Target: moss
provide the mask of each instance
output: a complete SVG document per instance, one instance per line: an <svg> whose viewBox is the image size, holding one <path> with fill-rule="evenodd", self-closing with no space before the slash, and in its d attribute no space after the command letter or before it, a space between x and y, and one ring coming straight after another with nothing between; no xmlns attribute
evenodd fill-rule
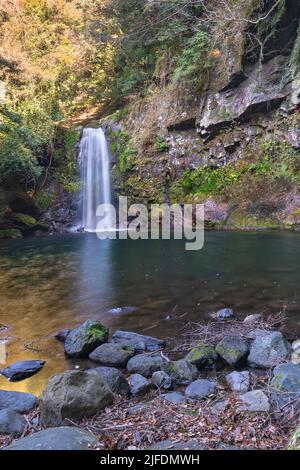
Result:
<svg viewBox="0 0 300 470"><path fill-rule="evenodd" d="M18 213L14 213L9 217L15 222L25 228L28 229L35 227L37 223L36 219L29 215L25 214Z"/></svg>
<svg viewBox="0 0 300 470"><path fill-rule="evenodd" d="M164 152L169 150L170 147L168 143L163 136L158 136L155 141L155 147L156 151L160 152Z"/></svg>
<svg viewBox="0 0 300 470"><path fill-rule="evenodd" d="M109 331L107 327L98 323L94 323L89 326L88 331L88 337L90 341L98 340L98 339L104 342L108 340Z"/></svg>
<svg viewBox="0 0 300 470"><path fill-rule="evenodd" d="M227 225L233 228L244 230L255 230L280 229L282 225L276 220L268 217L264 218L258 215L250 214L242 210L238 209L232 213L227 221Z"/></svg>
<svg viewBox="0 0 300 470"><path fill-rule="evenodd" d="M46 212L51 206L52 200L52 195L49 193L45 191L39 191L35 198L36 204L37 202L38 207L42 212Z"/></svg>
<svg viewBox="0 0 300 470"><path fill-rule="evenodd" d="M18 229L2 229L4 230L0 230L0 239L13 239L22 238L22 234L20 230Z"/></svg>
<svg viewBox="0 0 300 470"><path fill-rule="evenodd" d="M199 344L199 346L193 349L189 352L185 358L188 362L190 362L198 367L201 367L212 366L217 359L218 356L215 350L211 345L203 344Z"/></svg>

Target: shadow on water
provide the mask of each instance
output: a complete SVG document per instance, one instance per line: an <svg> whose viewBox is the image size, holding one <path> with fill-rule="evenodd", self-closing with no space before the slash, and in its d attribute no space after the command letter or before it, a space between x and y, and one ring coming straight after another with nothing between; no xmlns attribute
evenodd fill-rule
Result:
<svg viewBox="0 0 300 470"><path fill-rule="evenodd" d="M232 306L238 314L261 311L273 313L287 306L290 324L294 327L300 327L300 302L298 292L300 277L299 261L300 257L299 235L286 233L218 233L208 232L206 236L204 250L197 252L184 251L184 243L180 241L148 241L98 240L94 234L86 234L39 238L1 242L0 247L0 323L9 326L7 330L0 331L0 339L7 338L8 364L23 359L41 358L47 361L44 370L34 377L20 383L12 384L0 377L0 388L39 392L50 375L75 366L63 356L63 347L51 336L59 329L76 326L88 318L99 319L113 330L120 328L132 330L162 337L177 336L185 322L208 318L209 313L225 306ZM128 310L108 312L108 310L122 306L136 307Z"/></svg>

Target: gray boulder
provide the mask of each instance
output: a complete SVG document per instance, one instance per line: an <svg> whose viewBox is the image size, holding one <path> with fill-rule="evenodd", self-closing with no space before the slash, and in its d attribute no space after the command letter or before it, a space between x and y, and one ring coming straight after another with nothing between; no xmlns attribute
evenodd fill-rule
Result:
<svg viewBox="0 0 300 470"><path fill-rule="evenodd" d="M153 386L153 384L148 380L146 378L139 374L133 374L128 378L129 388L130 386L130 391L133 396L142 395L143 395L149 392Z"/></svg>
<svg viewBox="0 0 300 470"><path fill-rule="evenodd" d="M10 409L2 409L0 412L0 435L9 435L13 437L18 437L22 434L24 430L26 425L26 421L24 417L20 414Z"/></svg>
<svg viewBox="0 0 300 470"><path fill-rule="evenodd" d="M8 408L20 413L27 413L31 411L37 407L38 401L37 397L32 394L28 393L18 392L12 391L0 390L0 410L3 409Z"/></svg>
<svg viewBox="0 0 300 470"><path fill-rule="evenodd" d="M65 450L69 451L82 450L89 450L98 443L98 439L90 433L75 427L58 427L44 430L33 434L17 441L5 448L4 450L22 451L26 450L37 451L35 450L45 451L49 450L54 451L61 451Z"/></svg>
<svg viewBox="0 0 300 470"><path fill-rule="evenodd" d="M211 395L215 394L216 389L216 385L212 382L208 380L200 379L198 379L192 383L186 388L185 393L186 397L193 399L203 399Z"/></svg>
<svg viewBox="0 0 300 470"><path fill-rule="evenodd" d="M243 364L248 356L249 350L247 343L239 336L230 335L225 337L220 341L216 347L216 351L229 365L233 367L238 366Z"/></svg>
<svg viewBox="0 0 300 470"><path fill-rule="evenodd" d="M34 375L40 371L43 367L46 361L36 360L28 360L26 361L20 361L6 368L1 371L1 375L2 375L9 379L9 381L14 382L22 380L30 377Z"/></svg>
<svg viewBox="0 0 300 470"><path fill-rule="evenodd" d="M248 371L240 372L235 371L225 376L225 379L232 391L237 392L246 392L249 390L250 386L250 375Z"/></svg>
<svg viewBox="0 0 300 470"><path fill-rule="evenodd" d="M261 314L252 314L245 317L244 322L246 324L253 324L258 323L262 321L263 317Z"/></svg>
<svg viewBox="0 0 300 470"><path fill-rule="evenodd" d="M142 335L137 333L125 331L116 331L112 337L114 343L120 343L124 345L130 345L134 347L137 352L148 351L153 351L161 349L165 346L165 341L160 339L148 336Z"/></svg>
<svg viewBox="0 0 300 470"><path fill-rule="evenodd" d="M78 421L84 418L88 418L93 416L101 410L112 403L113 399L112 393L106 381L96 372L91 370L89 371L68 371L51 378L47 386L44 390L40 398L40 421L42 426L60 426L68 419L74 421Z"/></svg>
<svg viewBox="0 0 300 470"><path fill-rule="evenodd" d="M152 355L154 356L144 354L140 354L133 357L128 361L127 365L127 369L131 374L135 374L135 373L143 375L146 377L150 377L153 373L153 372L157 371L161 369L164 361L160 355Z"/></svg>
<svg viewBox="0 0 300 470"><path fill-rule="evenodd" d="M99 346L88 356L93 361L98 362L104 366L119 367L126 367L127 363L130 358L134 356L135 352L135 348L128 346L123 346L118 344L110 343L106 343Z"/></svg>
<svg viewBox="0 0 300 470"><path fill-rule="evenodd" d="M234 315L234 313L232 309L230 308L226 308L219 310L216 314L216 318L220 320L227 320L233 317Z"/></svg>
<svg viewBox="0 0 300 470"><path fill-rule="evenodd" d="M194 381L194 380L198 378L198 374L199 374L198 370L195 365L183 359L176 361L164 362L162 368L170 377L173 382L178 385L187 385Z"/></svg>
<svg viewBox="0 0 300 470"><path fill-rule="evenodd" d="M204 344L200 344L195 348L194 348L186 355L185 360L195 365L198 369L207 368L213 368L218 358L218 355L214 348L210 345Z"/></svg>
<svg viewBox="0 0 300 470"><path fill-rule="evenodd" d="M68 356L73 357L88 357L89 354L99 346L104 343L107 342L108 338L109 330L103 325L100 322L92 320L88 320L77 328L70 331L70 333L66 336L65 345L65 352Z"/></svg>
<svg viewBox="0 0 300 470"><path fill-rule="evenodd" d="M273 378L271 382L272 396L272 400L276 406L280 408L292 402L294 408L298 410L300 409L300 364L286 363L280 365L275 368L273 374Z"/></svg>
<svg viewBox="0 0 300 470"><path fill-rule="evenodd" d="M278 332L269 332L268 334L257 337L253 342L250 349L250 353L248 359L248 363L250 367L259 368L271 368L286 360L289 356L290 352L290 348L289 344L283 336L282 333L277 331Z"/></svg>
<svg viewBox="0 0 300 470"><path fill-rule="evenodd" d="M93 370L98 372L107 383L112 392L123 395L130 395L130 390L129 385L126 378L122 372L115 368L109 367L100 367L93 369Z"/></svg>
<svg viewBox="0 0 300 470"><path fill-rule="evenodd" d="M167 374L163 371L157 371L152 374L152 382L157 388L165 390L168 390L172 388L172 381L169 375Z"/></svg>
<svg viewBox="0 0 300 470"><path fill-rule="evenodd" d="M186 402L186 398L182 393L178 392L170 392L172 393L167 393L163 395L163 398L167 401L173 404L178 405L176 404L181 404Z"/></svg>
<svg viewBox="0 0 300 470"><path fill-rule="evenodd" d="M242 395L240 395L240 399L242 403L243 404L239 407L239 411L256 412L269 412L270 410L270 404L268 398L265 394L265 393L260 390L255 390L246 393Z"/></svg>

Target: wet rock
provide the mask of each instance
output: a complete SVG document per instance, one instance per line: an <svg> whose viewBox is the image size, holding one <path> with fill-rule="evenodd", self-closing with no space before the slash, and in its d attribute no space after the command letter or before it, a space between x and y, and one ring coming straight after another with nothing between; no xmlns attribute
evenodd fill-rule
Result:
<svg viewBox="0 0 300 470"><path fill-rule="evenodd" d="M216 389L216 385L212 382L208 380L200 379L199 379L190 384L186 389L185 392L186 397L193 399L203 399L211 395L215 394Z"/></svg>
<svg viewBox="0 0 300 470"><path fill-rule="evenodd" d="M135 348L128 346L124 346L112 343L106 343L101 345L92 352L88 357L93 361L98 362L103 365L107 366L116 367L125 367L129 360L129 359L133 357L135 353Z"/></svg>
<svg viewBox="0 0 300 470"><path fill-rule="evenodd" d="M31 411L37 407L38 401L37 397L32 394L28 393L18 392L12 391L0 390L0 410L8 408L20 413L27 413Z"/></svg>
<svg viewBox="0 0 300 470"><path fill-rule="evenodd" d="M250 367L265 368L271 368L277 365L285 360L289 357L290 351L290 347L288 342L286 341L281 332L269 332L268 334L257 337L253 342L250 349L250 353L248 359L248 363Z"/></svg>
<svg viewBox="0 0 300 470"><path fill-rule="evenodd" d="M68 335L72 330L68 329L63 329L59 331L53 336L57 339L57 340L64 343Z"/></svg>
<svg viewBox="0 0 300 470"><path fill-rule="evenodd" d="M244 323L248 324L252 324L261 322L263 320L263 316L260 314L250 314L252 315L248 315L244 320Z"/></svg>
<svg viewBox="0 0 300 470"><path fill-rule="evenodd" d="M210 345L205 344L201 344L190 351L184 359L190 362L195 365L198 369L207 368L213 368L218 358L218 355L214 348Z"/></svg>
<svg viewBox="0 0 300 470"><path fill-rule="evenodd" d="M233 367L240 366L246 360L249 350L247 343L239 336L235 336L231 335L225 337L220 341L216 347L217 352L229 365Z"/></svg>
<svg viewBox="0 0 300 470"><path fill-rule="evenodd" d="M141 375L139 374L133 374L128 378L129 388L130 386L130 391L133 396L141 395L145 394L149 392L153 386L151 382Z"/></svg>
<svg viewBox="0 0 300 470"><path fill-rule="evenodd" d="M272 396L272 400L279 409L286 405L292 403L294 408L300 409L300 366L292 363L286 363L280 365L275 368L273 374L273 378L271 382Z"/></svg>
<svg viewBox="0 0 300 470"><path fill-rule="evenodd" d="M17 441L5 448L5 450L11 450L15 451L30 450L34 451L38 450L45 451L45 450L58 451L66 450L70 451L79 450L88 450L97 444L98 439L90 433L75 427L59 427L44 430L33 434Z"/></svg>
<svg viewBox="0 0 300 470"><path fill-rule="evenodd" d="M131 345L135 348L137 352L140 351L154 351L160 349L165 346L165 341L160 339L148 336L138 334L133 332L123 331L116 331L113 335L113 342L118 343L125 345Z"/></svg>
<svg viewBox="0 0 300 470"><path fill-rule="evenodd" d="M163 371L157 371L152 374L152 382L157 388L165 390L168 390L172 388L172 381L169 375L167 374Z"/></svg>
<svg viewBox="0 0 300 470"><path fill-rule="evenodd" d="M220 320L226 320L232 318L234 315L234 313L232 309L228 308L226 308L219 310L216 314L216 318Z"/></svg>
<svg viewBox="0 0 300 470"><path fill-rule="evenodd" d="M206 450L207 448L205 445L196 441L179 442L173 441L170 439L163 441L154 444L147 449L149 450L172 451L183 450L181 451L188 450Z"/></svg>
<svg viewBox="0 0 300 470"><path fill-rule="evenodd" d="M9 381L14 382L22 380L32 376L39 372L43 367L46 361L36 360L30 360L26 361L21 361L14 364L6 368L1 371L1 375L2 375L9 379Z"/></svg>
<svg viewBox="0 0 300 470"><path fill-rule="evenodd" d="M92 320L88 320L77 328L70 331L66 338L65 343L65 352L68 356L73 357L88 357L89 354L99 346L104 343L107 342L108 338L109 330L103 325L100 322Z"/></svg>
<svg viewBox="0 0 300 470"><path fill-rule="evenodd" d="M239 407L239 411L258 412L269 412L270 410L270 404L268 398L265 394L265 393L260 390L255 390L246 393L242 395L240 395L240 399L243 404Z"/></svg>
<svg viewBox="0 0 300 470"><path fill-rule="evenodd" d="M187 385L193 382L198 376L198 371L195 365L183 359L176 361L164 362L162 368L170 377L173 382L178 385Z"/></svg>
<svg viewBox="0 0 300 470"><path fill-rule="evenodd" d="M129 385L126 378L122 372L115 368L111 367L97 367L99 368L91 369L98 372L106 381L112 391L112 392L123 395L129 395L130 391Z"/></svg>
<svg viewBox="0 0 300 470"><path fill-rule="evenodd" d="M226 381L232 391L237 392L246 392L249 390L250 386L250 375L248 371L240 372L235 371L225 376Z"/></svg>
<svg viewBox="0 0 300 470"><path fill-rule="evenodd" d="M170 392L172 393L167 393L163 395L163 398L169 402L176 405L177 404L181 404L186 402L186 397L180 392Z"/></svg>
<svg viewBox="0 0 300 470"><path fill-rule="evenodd" d="M300 450L300 425L298 425L296 429L289 439L286 449L287 450Z"/></svg>
<svg viewBox="0 0 300 470"><path fill-rule="evenodd" d="M18 437L22 434L24 430L26 425L26 421L24 417L20 414L10 409L4 409L0 411L0 435L9 435L13 437Z"/></svg>
<svg viewBox="0 0 300 470"><path fill-rule="evenodd" d="M137 307L130 306L127 306L123 307L116 307L109 310L108 311L107 313L110 314L115 315L130 314L135 312L138 310Z"/></svg>
<svg viewBox="0 0 300 470"><path fill-rule="evenodd" d="M127 370L132 374L136 374L134 373L140 374L146 377L150 377L153 373L153 372L157 371L161 369L164 361L160 355L152 355L154 356L144 354L140 354L133 357L128 361L127 366Z"/></svg>
<svg viewBox="0 0 300 470"><path fill-rule="evenodd" d="M112 393L106 381L96 372L91 370L89 371L68 371L51 378L47 386L44 390L40 398L40 421L42 426L58 426L63 424L66 419L77 421L84 418L88 418L93 416L101 410L112 403L113 399Z"/></svg>

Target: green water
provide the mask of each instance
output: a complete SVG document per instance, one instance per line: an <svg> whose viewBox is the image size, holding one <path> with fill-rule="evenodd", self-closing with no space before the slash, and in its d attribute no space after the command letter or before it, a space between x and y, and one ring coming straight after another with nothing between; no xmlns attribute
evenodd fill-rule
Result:
<svg viewBox="0 0 300 470"><path fill-rule="evenodd" d="M287 233L271 233L249 234L208 232L206 236L204 250L197 252L184 251L184 241L136 241L110 240L100 241L94 234L71 235L0 242L0 323L9 327L0 332L0 339L7 339L8 364L17 360L39 358L47 361L44 370L34 377L16 384L12 384L0 377L0 388L35 392L39 393L51 375L75 365L64 357L63 346L51 336L59 329L73 327L90 318L99 319L113 330L121 328L163 337L179 336L186 321L198 321L209 317L210 313L225 306L233 307L238 314L258 312L275 313L284 307L288 311L290 327L300 328L300 300L299 295L300 273L300 235ZM130 313L106 313L109 309L120 306L133 306L137 309Z"/></svg>

